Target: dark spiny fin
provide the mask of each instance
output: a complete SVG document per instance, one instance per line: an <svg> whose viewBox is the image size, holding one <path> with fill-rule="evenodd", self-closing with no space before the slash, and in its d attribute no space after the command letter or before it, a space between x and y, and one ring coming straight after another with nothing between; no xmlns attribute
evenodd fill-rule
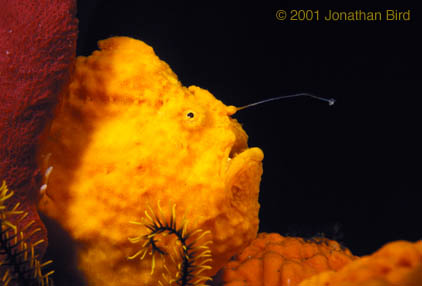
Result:
<svg viewBox="0 0 422 286"><path fill-rule="evenodd" d="M152 257L152 267L151 274L153 273L155 265L155 254L159 254L163 258L167 257L171 258L171 262L177 266L178 272L176 277L170 277L171 274L165 262L164 267L168 274L162 274L167 285L189 286L198 285L206 285L204 284L212 278L200 274L204 271L212 268L206 264L212 261L211 252L208 246L211 242L210 240L203 243L199 242L206 236L212 232L199 229L190 232L187 228L187 222L184 218L179 227L176 222L176 205L173 205L171 215L166 221L158 201L158 215L155 214L150 206L149 211L145 211L146 223L136 222L130 222L142 226L150 230L147 234L136 237L128 238L131 243L142 243L141 249L128 259L133 259L139 256L142 261L148 252ZM158 237L164 235L174 235L180 243L180 249L175 249L176 257L168 253L157 245ZM162 285L161 281L157 282Z"/></svg>
<svg viewBox="0 0 422 286"><path fill-rule="evenodd" d="M7 286L14 282L16 285L47 286L54 285L50 276L55 271L51 271L46 274L42 274L42 268L50 264L52 260L42 263L39 260L34 249L38 245L44 242L42 239L32 244L31 238L36 232L41 230L37 228L28 233L25 231L31 229L33 222L29 223L20 230L17 225L13 224L11 218L15 221L21 221L28 215L20 209L20 205L18 202L11 210L5 202L14 195L14 191L9 191L4 180L0 188L0 269L2 270L0 278L1 285Z"/></svg>

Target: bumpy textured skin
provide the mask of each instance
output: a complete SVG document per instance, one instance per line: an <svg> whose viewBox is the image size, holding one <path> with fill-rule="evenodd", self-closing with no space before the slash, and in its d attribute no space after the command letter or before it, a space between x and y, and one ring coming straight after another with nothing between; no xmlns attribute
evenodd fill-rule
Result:
<svg viewBox="0 0 422 286"><path fill-rule="evenodd" d="M236 257L226 265L223 268L218 274L216 280L213 285L236 286L297 286L301 281L318 273L329 270L337 271L355 259L356 259L347 248L342 248L336 241L320 238L316 238L312 240L306 240L296 237L284 237L276 233L259 233L258 237Z"/></svg>
<svg viewBox="0 0 422 286"><path fill-rule="evenodd" d="M72 0L48 0L28 1L0 0L0 180L5 180L10 190L14 190L15 195L6 202L11 207L20 201L22 210L30 214L19 226L25 225L32 220L37 221L28 232L40 226L44 230L31 237L32 243L42 238L47 241L46 232L36 210L36 201L42 178L36 163L36 150L42 135L53 115L54 108L58 101L60 89L67 83L70 68L74 62L77 36L76 1ZM36 248L41 257L45 249L46 242Z"/></svg>
<svg viewBox="0 0 422 286"><path fill-rule="evenodd" d="M338 272L328 271L312 277L302 282L299 286L418 286L422 285L422 240L414 243L406 241L396 241L387 244L371 255L363 257L350 263Z"/></svg>
<svg viewBox="0 0 422 286"><path fill-rule="evenodd" d="M161 202L164 218L169 220L172 205L176 203L176 215L179 226L184 215L189 220L188 231L197 229L210 230L213 243L210 247L213 255L212 270L202 274L212 275L235 254L256 237L258 226L258 197L262 166L263 152L258 148L247 148L247 136L238 122L230 117L237 109L232 106L226 106L207 91L195 86L183 87L167 64L158 58L151 47L140 41L125 37L115 37L99 42L100 51L95 51L90 57L78 57L69 92L64 98L63 106L53 122L50 135L39 152L41 163L46 154L51 153L51 163L54 167L45 199L40 203L40 208L63 227L77 244L79 268L83 270L89 285L156 285L163 272L163 261L158 255L154 272L151 276L151 256L147 255L143 261L126 259L141 248L142 244L131 244L127 238L148 233L147 227L129 224L129 221L141 221L149 205L157 213L157 202ZM173 251L166 237L161 245L169 254ZM167 259L170 275L175 276L175 269ZM228 161L230 153L234 159Z"/></svg>

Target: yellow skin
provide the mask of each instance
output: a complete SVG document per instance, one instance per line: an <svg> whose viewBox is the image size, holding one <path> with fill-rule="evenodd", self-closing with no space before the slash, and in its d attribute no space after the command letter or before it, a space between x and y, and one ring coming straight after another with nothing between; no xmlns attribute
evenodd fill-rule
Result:
<svg viewBox="0 0 422 286"><path fill-rule="evenodd" d="M99 42L100 51L95 51L91 56L78 58L70 87L52 124L50 133L38 153L39 161L46 168L51 165L54 169L49 177L47 190L39 205L41 211L58 222L77 243L78 263L90 285L156 285L163 272L163 260L168 264L170 260L157 259L154 272L151 276L152 257L147 254L143 261L126 259L141 249L142 244L131 244L127 238L148 234L148 229L141 225L130 224L129 221L141 221L149 205L157 213L157 202L161 204L164 219L171 217L171 208L175 203L177 221L180 226L184 215L189 222L188 230L202 229L211 231L211 235L203 239L214 241L210 246L213 255L212 269L201 274L212 275L256 236L258 228L258 197L262 166L263 152L258 148L247 148L247 135L237 121L231 117L236 111L235 106L226 106L207 91L195 86L183 87L167 64L158 58L151 47L140 41L125 37L115 37ZM168 252L173 238L167 237L160 246ZM175 276L176 268L170 265L170 275Z"/></svg>

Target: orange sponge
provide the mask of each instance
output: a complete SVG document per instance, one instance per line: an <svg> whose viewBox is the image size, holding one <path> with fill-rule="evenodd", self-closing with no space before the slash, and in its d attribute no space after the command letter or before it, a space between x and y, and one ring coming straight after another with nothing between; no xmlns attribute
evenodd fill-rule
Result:
<svg viewBox="0 0 422 286"><path fill-rule="evenodd" d="M323 238L316 238L311 240L295 237L284 237L276 233L260 233L257 238L232 261L231 261L220 271L215 284L229 286L296 286L304 279L324 271L331 270L337 271L347 264L356 259L347 248L343 248L335 241Z"/></svg>

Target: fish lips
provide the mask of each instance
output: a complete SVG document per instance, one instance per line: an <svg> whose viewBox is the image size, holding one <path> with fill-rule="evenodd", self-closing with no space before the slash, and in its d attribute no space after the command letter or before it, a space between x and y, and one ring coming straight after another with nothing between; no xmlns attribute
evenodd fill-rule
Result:
<svg viewBox="0 0 422 286"><path fill-rule="evenodd" d="M231 205L239 211L243 213L248 212L251 207L255 208L258 203L259 187L263 170L262 165L262 161L264 157L263 151L260 148L255 147L246 149L239 153L232 159L228 158L227 161L227 167L225 183L227 192L231 195Z"/></svg>

